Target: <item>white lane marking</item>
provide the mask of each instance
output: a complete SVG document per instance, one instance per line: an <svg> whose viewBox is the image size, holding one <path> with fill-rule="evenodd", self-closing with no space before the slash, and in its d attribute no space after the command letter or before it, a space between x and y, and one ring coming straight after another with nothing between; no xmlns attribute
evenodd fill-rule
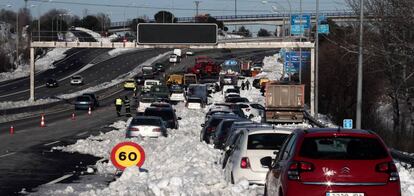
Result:
<svg viewBox="0 0 414 196"><path fill-rule="evenodd" d="M3 154L5 155L0 155L0 158L8 156L15 154L17 153L15 152L11 152L13 153Z"/></svg>
<svg viewBox="0 0 414 196"><path fill-rule="evenodd" d="M88 131L87 131L80 133L75 136L80 136L84 135L88 133Z"/></svg>
<svg viewBox="0 0 414 196"><path fill-rule="evenodd" d="M44 144L44 146L47 146L55 144L61 142L59 141L55 141L50 143Z"/></svg>
<svg viewBox="0 0 414 196"><path fill-rule="evenodd" d="M50 182L46 183L46 185L50 185L55 184L72 176L74 175L72 174L68 174L66 175L65 175L61 177Z"/></svg>

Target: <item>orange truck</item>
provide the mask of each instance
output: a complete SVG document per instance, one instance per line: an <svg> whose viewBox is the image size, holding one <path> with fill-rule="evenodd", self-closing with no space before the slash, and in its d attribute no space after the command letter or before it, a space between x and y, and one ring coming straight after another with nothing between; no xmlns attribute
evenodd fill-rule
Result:
<svg viewBox="0 0 414 196"><path fill-rule="evenodd" d="M303 122L304 102L305 98L304 93L305 85L297 84L284 84L277 82L269 82L266 84L265 101L265 116L266 122L271 123L299 123Z"/></svg>

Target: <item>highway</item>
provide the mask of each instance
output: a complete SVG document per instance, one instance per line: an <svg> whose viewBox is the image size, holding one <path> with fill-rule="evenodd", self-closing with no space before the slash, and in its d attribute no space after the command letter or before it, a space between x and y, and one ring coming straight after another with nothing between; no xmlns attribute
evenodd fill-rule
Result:
<svg viewBox="0 0 414 196"><path fill-rule="evenodd" d="M46 127L40 127L40 116L7 123L0 124L0 130L9 130L10 124L14 126L15 132L12 136L6 131L0 132L0 185L0 195L6 195L15 194L23 188L29 191L39 185L47 183L65 175L72 174L66 181L71 181L77 178L79 171L84 170L87 165L93 165L98 159L91 156L65 153L58 151L51 151L51 147L73 144L76 140L111 130L105 127L118 120L126 120L126 116L116 117L113 101L118 96L132 95L132 91L124 91L121 86L116 86L111 89L97 94L102 96L101 107L93 111L90 117L86 111L74 111L71 105L62 112L48 113L45 108L45 115ZM82 74L87 81L85 86L71 86L68 79L61 81L59 87L54 89L43 87L37 88L36 96L48 96L73 92L111 80L129 71L146 60L167 50L143 50L124 54L97 64L89 69L85 70ZM230 53L219 50L208 50L206 51L196 51L196 55L208 55L219 61L228 58L244 56L258 58L274 54L275 50L235 50ZM167 73L183 72L192 65L195 57L184 58L180 64L171 65ZM77 70L73 69L63 72L60 77L64 77ZM76 120L71 119L72 112L76 112ZM164 60L165 65L169 63ZM14 82L24 82L24 80Z"/></svg>

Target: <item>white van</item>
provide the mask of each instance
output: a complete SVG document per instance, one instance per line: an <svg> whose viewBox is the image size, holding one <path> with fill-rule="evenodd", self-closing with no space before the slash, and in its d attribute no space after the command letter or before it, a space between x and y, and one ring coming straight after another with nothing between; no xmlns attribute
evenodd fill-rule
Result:
<svg viewBox="0 0 414 196"><path fill-rule="evenodd" d="M182 55L182 50L180 49L174 49L173 54L178 55L176 56L181 57Z"/></svg>
<svg viewBox="0 0 414 196"><path fill-rule="evenodd" d="M152 86L156 85L160 85L162 83L158 80L145 80L143 90L145 92L149 92Z"/></svg>

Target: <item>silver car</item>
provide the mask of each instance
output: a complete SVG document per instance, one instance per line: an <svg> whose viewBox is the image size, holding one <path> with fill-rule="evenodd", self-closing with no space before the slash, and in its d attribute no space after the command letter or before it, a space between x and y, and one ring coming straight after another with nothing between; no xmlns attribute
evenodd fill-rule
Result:
<svg viewBox="0 0 414 196"><path fill-rule="evenodd" d="M147 137L154 137L167 136L167 130L165 126L165 124L162 118L161 117L153 116L138 116L133 118L128 126L126 133L127 138L140 136Z"/></svg>
<svg viewBox="0 0 414 196"><path fill-rule="evenodd" d="M84 82L84 80L82 76L78 75L75 75L71 77L70 84L73 85L82 85Z"/></svg>

